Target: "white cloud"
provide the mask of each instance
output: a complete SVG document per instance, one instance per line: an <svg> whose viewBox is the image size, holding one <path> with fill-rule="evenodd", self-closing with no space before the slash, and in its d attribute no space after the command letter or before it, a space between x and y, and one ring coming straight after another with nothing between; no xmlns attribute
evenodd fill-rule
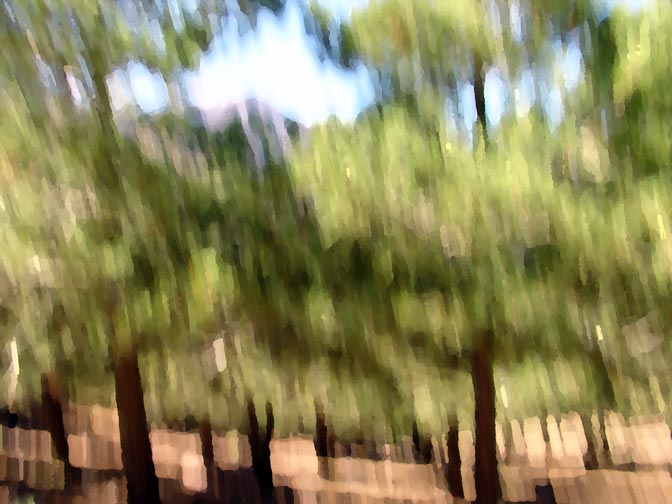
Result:
<svg viewBox="0 0 672 504"><path fill-rule="evenodd" d="M257 31L239 39L234 35L227 38L226 42L205 57L200 69L189 78L188 83L191 98L197 106L207 108L239 100L248 96L254 96L279 110L307 124L311 124L324 120L331 114L335 114L345 120L352 119L360 109L362 100L370 100L373 94L372 90L367 90L366 75L361 72L354 74L341 71L329 63L321 63L316 57L304 32L301 14L295 3L289 3L287 9L279 19L267 13L261 13Z"/></svg>

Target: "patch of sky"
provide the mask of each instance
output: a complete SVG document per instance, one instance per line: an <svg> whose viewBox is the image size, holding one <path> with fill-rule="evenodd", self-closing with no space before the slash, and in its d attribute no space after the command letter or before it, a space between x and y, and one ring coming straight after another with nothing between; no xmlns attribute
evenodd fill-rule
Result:
<svg viewBox="0 0 672 504"><path fill-rule="evenodd" d="M138 63L131 63L128 67L128 83L130 87L130 91L135 99L140 103L144 111L151 113L157 112L165 108L168 103L168 96L166 84L161 75L157 72L152 72L143 65Z"/></svg>
<svg viewBox="0 0 672 504"><path fill-rule="evenodd" d="M319 62L311 48L303 24L302 12L296 2L291 1L277 18L265 10L259 16L256 30L239 37L235 30L227 30L226 39L216 42L212 51L204 57L198 71L190 73L185 81L188 93L195 106L209 108L250 97L255 97L267 103L288 116L310 125L334 114L345 120L352 120L373 97L373 90L366 71L362 66L353 72L342 71L329 62Z"/></svg>
<svg viewBox="0 0 672 504"><path fill-rule="evenodd" d="M345 71L328 62L321 62L316 56L313 43L306 34L299 2L308 0L290 0L278 18L267 11L260 13L256 31L249 30L241 16L230 18L222 36L215 40L211 48L203 57L199 68L186 74L184 81L188 99L198 107L209 108L253 97L265 102L287 116L309 125L320 122L333 115L346 122L354 119L360 111L375 99L375 87L363 65L353 71ZM534 91L533 72L528 68L516 82L505 83L497 68L487 72L485 85L489 125L496 126L506 112L524 113L536 99L540 99L551 123L555 125L562 117L562 92L570 90L580 83L582 62L577 33L570 36L566 45L554 46L555 74L561 74L560 80L538 86L542 95L536 98ZM169 101L166 86L160 77L139 64L131 64L125 77L118 72L111 81L115 106L134 101L146 112L153 113L164 109ZM470 130L476 119L472 85L463 82L458 90L459 102L456 107L465 126ZM339 21L348 21L354 10L366 7L368 0L319 0ZM607 13L617 5L625 5L634 11L640 9L652 0L595 0L596 11ZM520 23L520 6L514 2L510 8L515 38L521 40L523 35ZM493 10L493 20L497 21L500 14Z"/></svg>

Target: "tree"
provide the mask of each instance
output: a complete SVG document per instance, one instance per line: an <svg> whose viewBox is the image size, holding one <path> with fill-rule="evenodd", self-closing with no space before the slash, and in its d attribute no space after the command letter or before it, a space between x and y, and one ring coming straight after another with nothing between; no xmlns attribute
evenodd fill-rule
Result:
<svg viewBox="0 0 672 504"><path fill-rule="evenodd" d="M74 228L86 215L84 199L86 179L80 178L81 185L75 184L66 185L74 174L71 163L78 163L67 150L53 144L40 132L30 131L31 117L26 106L21 107L14 94L16 90L9 87L3 101L5 109L12 112L13 118L2 125L4 133L2 171L3 185L2 204L5 236L7 245L2 255L2 272L5 287L2 296L3 308L9 315L4 324L5 333L12 335L25 371L19 381L24 397L32 401L42 399L43 414L58 456L64 458L66 484L77 483L79 473L70 466L68 458L68 446L63 425L61 398L62 390L52 359L62 357L53 344L52 336L57 336L62 329L62 307L56 301L51 291L57 282L60 271L46 260L56 238L51 230L59 230L69 239ZM53 157L46 160L35 154L36 146L49 148ZM26 346L32 349L32 356L24 359Z"/></svg>
<svg viewBox="0 0 672 504"><path fill-rule="evenodd" d="M430 354L443 346L444 366L470 369L473 379L476 414L476 478L479 502L495 502L500 495L495 438L496 398L493 368L514 368L523 356L532 352L551 358L559 356L574 360L587 351L597 379L592 391L602 405L617 406L626 375L638 380L635 366L615 353L621 328L629 317L639 318L662 304L667 289L653 261L647 237L636 254L631 251L633 236L649 235L639 202L644 201L644 187L662 191L665 182L634 183L626 175L630 158L604 158L592 126L577 128L574 114L564 121L562 143L549 137L544 117L538 109L503 122L495 132L488 122L481 61L493 66L505 64L510 81L529 64L535 66L535 80L544 80L549 73L549 39L558 33L564 39L575 26L586 26L595 51L608 51L607 29L585 3L524 5L522 43L502 35L511 31L484 22L490 3L469 1L460 11L422 3L382 2L356 16L350 29L356 55L367 63L381 85L380 104L352 128L332 123L316 129L311 149L291 167L296 190L313 202L323 246L365 251L359 269L351 259L348 279L336 274L356 291L367 292L366 301L350 316L389 330L395 335L394 353L407 345L425 347ZM465 78L464 66L472 63L478 128L473 137L486 136L486 145L478 141L475 150L465 149L450 129L440 104L451 97L450 88ZM621 85L611 78L613 56L607 67L587 66L589 85L607 90L586 96L584 87L577 90L580 114L589 112L597 99ZM583 170L601 169L579 182L550 169L561 154L583 150L583 158L571 160ZM432 315L444 324L430 324L430 298L440 296L443 307ZM458 345L450 349L445 329L453 327ZM339 296L338 282L327 285L333 300ZM662 287L645 295L644 283ZM349 340L350 354L363 349ZM502 20L504 2L497 3ZM608 173L617 173L615 186ZM602 247L615 252L606 257Z"/></svg>
<svg viewBox="0 0 672 504"><path fill-rule="evenodd" d="M42 358L39 368L47 372L69 363L74 373L90 374L99 365L90 358L93 353L111 362L115 379L121 429L122 452L131 502L158 502L158 484L153 468L137 354L169 334L184 338L193 332L203 335L220 319L220 304L197 306L204 296L234 287L218 275L227 267L213 257L198 220L204 204L192 202L185 215L183 196L194 191L180 176L146 160L135 146L118 134L107 82L108 74L135 59L171 80L194 63L219 29L224 7L205 1L176 8L145 2L66 2L44 0L34 5L6 1L1 7L3 48L0 52L4 68L16 68L16 73L0 75L9 88L5 97L9 110L20 108L8 125L17 131L19 140L31 148L11 161L10 176L27 178L23 196L42 197L52 208L27 214L29 200L16 197L11 231L17 248L4 254L4 273L27 295L15 307L27 336L41 345L34 352ZM83 223L64 237L56 232L67 224L66 211L56 203L66 201L77 185L77 195L84 204ZM52 283L21 266L21 254L33 248L37 272L49 271ZM59 148L64 162L48 164L47 147ZM28 309L37 305L46 313L40 320L29 324ZM190 273L198 272L216 276L211 283L195 282ZM62 312L58 327L45 327L54 308ZM157 21L165 48L158 43L150 21ZM259 3L243 3L243 9L253 13ZM62 172L44 170L57 164L68 168ZM69 341L68 351L59 339L59 333ZM56 361L45 362L45 355L56 355ZM27 161L35 169L25 172ZM278 11L280 4L266 4ZM82 349L91 353L82 358Z"/></svg>
<svg viewBox="0 0 672 504"><path fill-rule="evenodd" d="M477 439L476 476L479 502L495 502L500 495L495 437L500 374L527 373L536 358L575 364L585 355L598 374L576 403L622 406L629 383L650 381L655 361L648 355L629 358L621 327L644 318L665 328L670 291L666 219L667 193L665 124L664 50L640 34L653 33L663 41L670 17L663 7L656 22L619 14L601 25L585 2L518 2L522 35L514 37L514 17L507 2L466 2L460 10L441 5L389 1L372 6L338 28L341 43L323 52L346 66L364 62L379 88L377 102L350 127L333 120L314 129L310 146L290 161L289 170L272 161L261 176L252 176L238 149L244 141L239 131L224 139L196 130L191 143L206 151L205 170L188 153L186 163L173 158L166 136L162 155L152 160L138 145L121 135L108 93L107 76L133 59L159 71L172 89L184 67L192 65L218 29L216 4L204 1L171 13L169 7L143 3L40 2L36 11L15 2L2 3L2 68L18 68L17 77L0 74L10 115L1 126L10 133L2 175L13 187L2 194L8 249L0 258L7 283L2 302L13 315L3 322L8 330L16 326L30 351L22 358L41 373L57 371L82 381L114 370L130 501L158 501L158 487L152 465L141 377L147 354L180 363L180 354L199 349L233 319L254 327L245 345L272 379L253 369L251 357L241 358L235 378L244 390L254 389L256 407L282 395L276 389L293 375L303 383L303 414L315 414L319 453L328 452L324 430L385 441L412 432L419 447L422 433L449 430L449 449L454 455L457 423L472 408ZM565 46L575 26L583 27L584 84L563 95L567 115L551 137L540 91L553 80L552 38L558 35ZM508 110L497 128L490 121L486 93L486 70L497 67L511 90L526 68L532 68L539 101L529 112ZM477 124L471 146L444 111L466 81L473 87ZM288 426L277 399L265 440L255 443L260 478L268 482L268 432ZM326 45L328 21L315 6L307 13L314 35ZM649 53L644 73L628 57L635 36ZM130 7L141 7L160 27L166 51L157 46L150 27ZM596 111L603 110L610 132L604 149ZM69 198L81 200L79 215L68 217ZM438 397L442 419L428 404L428 397ZM253 437L261 420L249 409ZM459 478L451 478L451 489L459 494ZM356 413L343 419L342 403ZM83 348L102 359L81 358ZM533 406L560 409L539 399ZM650 122L646 102L657 106ZM70 90L76 81L82 100Z"/></svg>

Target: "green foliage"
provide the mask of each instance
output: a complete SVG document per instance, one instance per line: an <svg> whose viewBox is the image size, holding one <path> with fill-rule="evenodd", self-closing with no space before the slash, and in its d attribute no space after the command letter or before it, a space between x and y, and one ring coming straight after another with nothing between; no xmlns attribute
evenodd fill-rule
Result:
<svg viewBox="0 0 672 504"><path fill-rule="evenodd" d="M496 334L496 377L509 391L507 405L498 397L506 418L548 410L587 409L606 402L625 407L630 389L642 395L657 364L650 351L633 357L623 327L650 315L659 333L667 335L671 289L669 210L670 200L667 71L672 14L663 2L655 3L656 16L618 12L598 26L587 2L521 2L523 41L514 40L508 2L496 2L500 21L494 23L484 2L465 2L457 9L447 3L386 1L375 3L338 27L314 4L305 11L325 55L348 67L362 60L375 76L392 73L390 90L351 126L332 120L311 130L311 141L284 165L271 163L262 177L252 176L246 164L246 139L240 127L216 134L175 118L140 119L138 124L157 135L164 151L156 158L117 131L104 79L133 60L142 62L172 84L182 70L195 66L220 26L225 3L202 1L173 8L163 4L41 0L35 7L18 1L0 3L2 106L0 160L0 301L5 311L2 333L19 335L22 365L39 372L59 368L77 385L106 382L110 351L129 346L141 354L148 408L153 419L207 414L222 426L242 423L244 395L252 389L260 411L266 400L274 402L279 433L298 429L298 411L311 429L314 401L323 403L337 433L383 438L408 432L415 414L423 430L440 433L455 410L468 423L473 405L467 358L480 331L491 328ZM475 150L461 142L443 110L460 83L474 79L473 61L498 68L509 86L529 67L538 81L557 71L548 57L551 37L559 36L564 48L573 28L580 27L584 54L582 81L577 89L561 91L566 116L551 136L539 110L506 114L498 128L488 128L489 145ZM224 332L228 367L208 376L197 356ZM243 3L252 23L260 5L278 13L283 2ZM68 81L82 82L83 106L74 106ZM606 372L592 376L588 354L602 358ZM603 384L614 382L616 398L603 398ZM328 30L339 29L339 47L330 47ZM206 164L198 177L179 167ZM45 66L50 69L52 86L38 76ZM657 395L669 394L669 383L660 379ZM196 406L186 405L184 397L208 398ZM181 137L182 161L172 153ZM21 390L38 390L27 377ZM670 354L666 337L659 353ZM604 110L607 137L600 123Z"/></svg>
<svg viewBox="0 0 672 504"><path fill-rule="evenodd" d="M581 360L581 354L598 342L606 361L641 384L638 368L623 348L622 328L627 322L663 310L668 296L667 236L660 198L669 191L665 176L636 180L630 174L657 172L669 156L664 126L653 117L661 108L638 106L629 95L648 93L662 101L667 94L651 87L666 82L653 66L649 72L636 65L668 65L661 56L654 59L652 41L669 40L664 34L653 35L653 26L665 26L672 17L661 14L655 22L648 13L635 16L618 13L597 27L591 10L583 2L571 7L559 2L535 6L529 18L529 43L538 47L549 34L544 24L549 19L553 34L562 34L584 22L594 45L585 80L596 92L592 98L580 97L584 108L576 116L568 115L553 139L534 112L503 123L490 150L473 152L435 134L451 129L441 115L418 121L417 102L398 99L407 92L402 83L413 59L431 80L446 61L455 72L469 61L450 59L446 48L458 48L500 64L496 47L504 47L506 59L516 65L521 54L493 35L471 32L469 23L456 21L461 15L484 20L484 14L475 15L476 4L451 13L422 2L403 4L382 2L354 16L352 28L360 56L375 68L393 64L399 75L398 94L351 126L329 123L315 130L311 148L293 163L291 173L297 192L313 202L323 246L347 250L352 244L371 253L370 276L357 275L357 292L367 292L365 305L347 315L367 320L371 313L391 313L388 329L396 340L395 351L405 344L433 356L452 339L452 352L471 347L471 337L487 325L496 328L501 365L514 372L522 355L541 355L543 359L560 359L548 379L558 384L521 410L531 413L540 404L558 400L561 408L586 407L600 397L600 384L580 388L586 395L569 396L562 384ZM576 125L577 117L591 116L594 100L606 108L610 143L602 144L602 132L592 124ZM349 270L347 255L331 256L329 266L341 278ZM423 303L424 292L441 292L441 303ZM629 56L637 36L642 58ZM626 123L615 120L618 107L624 107ZM415 90L422 89L422 78L415 77ZM466 267L449 266L458 257ZM529 58L544 56L543 51L529 52ZM643 161L652 167L632 168ZM606 379L626 383L612 374Z"/></svg>

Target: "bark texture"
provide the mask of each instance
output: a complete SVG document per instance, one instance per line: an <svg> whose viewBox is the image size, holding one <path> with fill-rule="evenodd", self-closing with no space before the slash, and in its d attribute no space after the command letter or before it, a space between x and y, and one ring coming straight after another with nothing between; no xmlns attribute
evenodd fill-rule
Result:
<svg viewBox="0 0 672 504"><path fill-rule="evenodd" d="M160 502L158 480L155 471L143 397L143 392L137 356L134 352L118 353L114 359L114 370L116 397L119 418L122 461L127 482L129 504L147 504Z"/></svg>
<svg viewBox="0 0 672 504"><path fill-rule="evenodd" d="M263 437L260 429L257 415L253 400L250 398L247 402L248 417L249 425L249 439L252 455L253 471L257 479L261 493L262 500L267 500L273 496L273 481L270 457L270 443L272 436L274 425L274 420L271 403L266 403L266 431Z"/></svg>
<svg viewBox="0 0 672 504"><path fill-rule="evenodd" d="M501 497L501 491L498 470L496 435L496 424L495 393L493 369L494 360L493 355L494 335L492 331L485 331L477 336L472 358L472 378L475 395L475 483L477 495L476 504L495 504Z"/></svg>
<svg viewBox="0 0 672 504"><path fill-rule="evenodd" d="M318 472L320 476L325 479L330 479L328 459L329 454L328 431L324 410L321 406L316 404L315 406L316 412L316 435L315 446L318 459Z"/></svg>
<svg viewBox="0 0 672 504"><path fill-rule="evenodd" d="M450 491L453 497L464 498L464 494L461 470L461 455L459 449L459 430L457 418L451 419L447 440L448 460L446 470L446 477Z"/></svg>
<svg viewBox="0 0 672 504"><path fill-rule="evenodd" d="M207 482L207 496L209 500L214 500L219 492L216 487L217 477L217 469L215 463L212 429L211 423L208 419L204 419L199 424L199 434L201 439L202 453L206 470Z"/></svg>
<svg viewBox="0 0 672 504"><path fill-rule="evenodd" d="M63 413L61 389L57 375L53 373L50 375L43 375L41 380L42 396L41 413L52 440L52 445L57 457L64 463L64 484L66 489L73 487L71 486L81 485L81 469L73 466L70 461L70 455L65 426Z"/></svg>

